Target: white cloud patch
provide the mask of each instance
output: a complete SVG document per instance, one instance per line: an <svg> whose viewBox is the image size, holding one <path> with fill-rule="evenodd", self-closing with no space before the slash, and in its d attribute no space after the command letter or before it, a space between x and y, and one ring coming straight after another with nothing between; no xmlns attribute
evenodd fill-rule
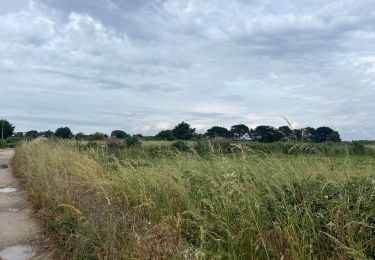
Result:
<svg viewBox="0 0 375 260"><path fill-rule="evenodd" d="M69 125L76 131L109 131L120 128L134 133L152 134L172 127L184 119L201 132L213 125L230 126L237 123L244 123L253 127L260 124L285 125L283 114L297 127L328 125L341 131L345 139L375 138L372 130L375 126L375 106L372 99L375 95L375 36L373 32L375 21L375 2L370 0L318 1L241 1L154 0L146 1L114 0L83 1L67 0L15 0L8 4L0 3L0 117L9 118L20 130L56 128L62 125Z"/></svg>

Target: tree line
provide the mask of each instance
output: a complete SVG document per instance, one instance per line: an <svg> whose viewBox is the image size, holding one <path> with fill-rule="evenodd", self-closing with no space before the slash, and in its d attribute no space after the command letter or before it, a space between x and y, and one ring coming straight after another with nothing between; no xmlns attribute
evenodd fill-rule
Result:
<svg viewBox="0 0 375 260"><path fill-rule="evenodd" d="M300 141L315 142L319 143L324 142L341 142L340 133L326 126L316 128L308 127L297 129L293 129L288 126L281 126L277 128L272 126L264 125L260 125L253 129L243 124L234 125L229 129L219 126L214 126L209 129L203 134L197 133L195 128L192 128L187 122L181 122L172 129L167 130L163 130L154 136L145 137L148 139L165 140L171 141L176 140L188 140L206 138L214 138L219 137L237 140L249 140L267 143L295 140ZM144 138L141 134L131 136L131 135L122 130L113 130L109 136L103 133L98 132L88 135L81 133L73 134L69 127L61 127L53 131L49 130L39 132L35 130L24 132L14 132L15 127L6 120L0 120L1 134L1 138L5 139L9 137L32 138L43 137L54 137L68 139L87 140L91 141L102 140L110 137L115 138L124 139L132 137L137 138Z"/></svg>

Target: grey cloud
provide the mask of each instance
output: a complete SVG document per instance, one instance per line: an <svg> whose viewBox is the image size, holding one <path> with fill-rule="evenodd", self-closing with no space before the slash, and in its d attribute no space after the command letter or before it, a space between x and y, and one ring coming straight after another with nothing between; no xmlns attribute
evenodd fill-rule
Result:
<svg viewBox="0 0 375 260"><path fill-rule="evenodd" d="M20 130L35 128L53 128L63 124L71 124L73 129L89 131L110 131L111 127L151 134L185 120L200 129L213 125L229 126L235 123L243 123L253 126L257 124L284 124L281 113L300 126L326 124L341 131L345 139L375 138L369 129L375 127L373 98L375 94L375 55L374 12L375 3L371 0L317 1L238 1L148 0L139 1L101 0L96 1L16 0L8 4L0 3L0 85L0 105L2 116L13 120Z"/></svg>

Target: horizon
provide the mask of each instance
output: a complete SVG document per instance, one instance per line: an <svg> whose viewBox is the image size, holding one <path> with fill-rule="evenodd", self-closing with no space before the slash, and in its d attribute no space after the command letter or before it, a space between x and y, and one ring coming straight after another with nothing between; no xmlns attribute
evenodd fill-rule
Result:
<svg viewBox="0 0 375 260"><path fill-rule="evenodd" d="M281 114L289 120L295 128L328 126L339 132L343 140L375 140L375 114L375 30L375 2L370 0L346 0L329 3L325 1L271 1L213 0L201 2L190 0L159 0L139 1L101 0L95 1L15 0L11 2L0 2L0 118L6 119L16 126L16 132L53 130L66 125L75 133L109 132L120 129L132 134L154 135L162 130L170 129L182 121L187 122L200 133L215 125L228 128L236 124L244 124L251 128L259 125L282 126L287 124Z"/></svg>

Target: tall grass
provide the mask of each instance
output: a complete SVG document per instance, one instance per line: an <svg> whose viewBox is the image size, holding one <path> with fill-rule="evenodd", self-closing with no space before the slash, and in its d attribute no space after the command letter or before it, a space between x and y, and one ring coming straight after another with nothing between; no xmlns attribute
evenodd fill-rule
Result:
<svg viewBox="0 0 375 260"><path fill-rule="evenodd" d="M39 143L27 143L18 148L14 160L14 169L40 214L44 227L44 232L54 240L57 248L57 257L81 259L299 259L375 258L375 162L371 156L340 156L328 157L321 154L300 154L288 155L260 152L240 147L237 153L226 154L225 152L203 157L194 152L184 152L150 146L116 150L97 147L91 148L74 143L50 141Z"/></svg>

